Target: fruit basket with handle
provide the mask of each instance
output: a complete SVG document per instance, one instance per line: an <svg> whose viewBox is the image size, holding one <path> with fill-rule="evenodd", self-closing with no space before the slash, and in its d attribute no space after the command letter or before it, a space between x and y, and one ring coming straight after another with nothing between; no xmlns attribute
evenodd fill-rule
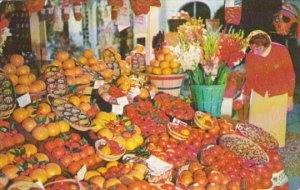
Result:
<svg viewBox="0 0 300 190"><path fill-rule="evenodd" d="M79 131L87 131L92 129L91 124L91 122L88 116L78 108L74 105L70 103L67 99L53 95L54 94L50 94L47 96L47 100L56 116L68 122L71 127Z"/></svg>
<svg viewBox="0 0 300 190"><path fill-rule="evenodd" d="M7 75L0 69L0 84L1 82L0 89L0 119L5 119L9 118L16 106L16 95L14 87L12 83L9 79Z"/></svg>
<svg viewBox="0 0 300 190"><path fill-rule="evenodd" d="M101 147L103 147L107 145L108 141L104 140L105 139L100 139L95 142L95 147L97 155L103 159L103 160L110 161L114 161L118 160L125 154L126 150L124 147L123 147L118 143L119 148L120 146L121 152L118 154L107 154L101 151ZM116 141L113 142L117 143Z"/></svg>

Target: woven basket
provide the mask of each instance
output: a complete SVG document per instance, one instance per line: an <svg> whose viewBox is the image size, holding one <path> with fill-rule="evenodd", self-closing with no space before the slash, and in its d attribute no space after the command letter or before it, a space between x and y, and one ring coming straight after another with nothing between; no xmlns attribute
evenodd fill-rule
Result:
<svg viewBox="0 0 300 190"><path fill-rule="evenodd" d="M185 74L181 74L165 75L157 75L149 74L148 77L150 79L151 83L157 87L160 92L164 92L170 94L174 96L179 96L180 92L181 85L184 77L185 77Z"/></svg>
<svg viewBox="0 0 300 190"><path fill-rule="evenodd" d="M202 111L198 111L196 112L195 113L194 122L196 125L198 127L205 130L212 128L210 127L205 126L201 124L200 124L197 118L201 118L205 116L207 113L201 112Z"/></svg>
<svg viewBox="0 0 300 190"><path fill-rule="evenodd" d="M107 161L114 161L118 160L125 154L126 150L127 149L123 148L123 152L121 154L117 155L111 155L103 154L99 149L99 147L105 145L107 143L106 140L102 139L98 140L95 143L96 154L104 160Z"/></svg>
<svg viewBox="0 0 300 190"><path fill-rule="evenodd" d="M78 181L74 179L64 179L62 180L61 180L50 182L44 185L45 188L57 183L64 183L64 182L76 184L78 186L79 190L86 190L86 188Z"/></svg>
<svg viewBox="0 0 300 190"><path fill-rule="evenodd" d="M218 118L221 114L221 108L223 100L224 95L225 85L223 84L221 85L191 85L191 90L193 101L195 105L196 110L198 110L208 112L213 116Z"/></svg>
<svg viewBox="0 0 300 190"><path fill-rule="evenodd" d="M168 134L174 138L181 141L185 140L190 136L186 136L176 132L177 131L172 130L172 126L171 128L172 123L170 122L169 121L167 128Z"/></svg>
<svg viewBox="0 0 300 190"><path fill-rule="evenodd" d="M5 80L10 82L11 87L8 87L13 89L13 96L12 94L14 101L12 104L8 105L9 106L7 110L5 111L0 111L0 119L5 119L9 118L12 113L14 110L16 106L16 96L14 88L12 83L2 69L0 69L0 76ZM2 91L2 89L0 93L4 93ZM3 85L2 83L1 85Z"/></svg>
<svg viewBox="0 0 300 190"><path fill-rule="evenodd" d="M62 113L58 110L56 108L53 103L54 99L60 99L60 100L65 102L61 104L69 103L67 102L69 101L65 99L52 94L48 94L47 96L47 100L49 104L50 104L53 111L57 117L62 118L73 128L79 131L85 131L92 130L91 123L89 119L89 127L85 126L81 126L74 123L65 118L64 117ZM73 106L75 107L74 104Z"/></svg>

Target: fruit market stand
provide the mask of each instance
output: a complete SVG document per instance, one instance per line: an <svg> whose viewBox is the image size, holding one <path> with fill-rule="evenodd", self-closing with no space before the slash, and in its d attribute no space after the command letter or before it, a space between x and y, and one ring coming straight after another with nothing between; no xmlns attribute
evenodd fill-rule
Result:
<svg viewBox="0 0 300 190"><path fill-rule="evenodd" d="M254 189L288 189L288 180L285 174L283 160L278 152L279 146L277 141L273 136L262 129L246 122L231 118L216 117L206 110L197 110L192 96L184 97L180 95L182 81L188 74L182 71L184 63L180 62L175 49L167 45L164 39L164 35L160 32L154 40L153 60L146 64L145 46L137 44L131 51L129 56L124 61L115 48L109 47L101 50L101 59L96 58L94 50L85 48L79 56L65 50L56 50L54 59L42 65L39 76L35 75L29 65L25 63L24 56L12 53L0 72L0 189L21 190L34 190L39 189L54 190L58 189L99 190L153 190L157 189L168 190L182 189L199 190L206 189L211 190L226 189L230 190L243 189L249 190ZM234 88L229 82L225 92L231 98L237 94L242 84L234 83ZM231 80L243 78L243 73L234 73ZM223 59L227 59L225 53Z"/></svg>

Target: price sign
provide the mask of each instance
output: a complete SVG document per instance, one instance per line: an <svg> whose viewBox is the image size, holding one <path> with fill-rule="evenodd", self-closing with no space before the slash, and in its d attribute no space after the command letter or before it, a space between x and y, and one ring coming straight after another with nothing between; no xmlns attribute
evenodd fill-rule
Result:
<svg viewBox="0 0 300 190"><path fill-rule="evenodd" d="M118 115L122 115L123 113L123 111L124 105L117 105L113 104L112 107L112 112Z"/></svg>
<svg viewBox="0 0 300 190"><path fill-rule="evenodd" d="M104 80L96 80L94 83L93 89L97 89L104 85Z"/></svg>
<svg viewBox="0 0 300 190"><path fill-rule="evenodd" d="M117 102L119 105L123 105L124 106L129 104L128 98L126 96L122 96L124 97L117 98Z"/></svg>
<svg viewBox="0 0 300 190"><path fill-rule="evenodd" d="M24 107L30 104L31 102L31 98L29 94L30 93L27 93L17 98L18 103L20 107Z"/></svg>
<svg viewBox="0 0 300 190"><path fill-rule="evenodd" d="M87 169L86 165L83 165L81 169L77 172L77 179L81 181L82 180L83 180L85 175L87 171Z"/></svg>

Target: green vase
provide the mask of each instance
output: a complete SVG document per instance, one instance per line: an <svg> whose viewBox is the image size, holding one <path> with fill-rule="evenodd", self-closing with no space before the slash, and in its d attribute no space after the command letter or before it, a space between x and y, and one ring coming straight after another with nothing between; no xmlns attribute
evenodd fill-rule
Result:
<svg viewBox="0 0 300 190"><path fill-rule="evenodd" d="M191 92L195 108L197 110L210 113L212 116L216 117L220 117L221 113L221 108L223 100L225 87L225 83L221 85L192 85L190 86L191 90Z"/></svg>

